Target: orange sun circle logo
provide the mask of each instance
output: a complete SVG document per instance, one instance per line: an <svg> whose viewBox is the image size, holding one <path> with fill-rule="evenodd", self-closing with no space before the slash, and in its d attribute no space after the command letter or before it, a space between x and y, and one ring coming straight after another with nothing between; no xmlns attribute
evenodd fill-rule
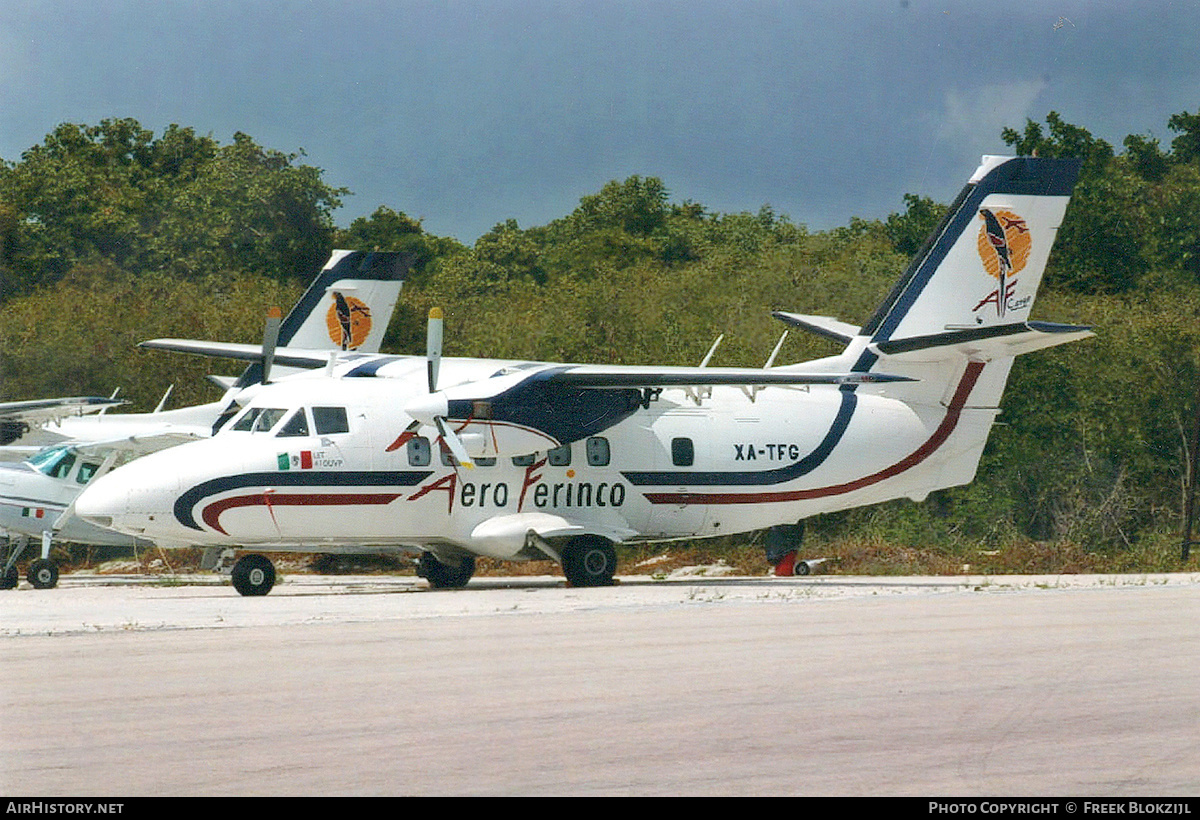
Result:
<svg viewBox="0 0 1200 820"><path fill-rule="evenodd" d="M1032 246L1030 232L1025 220L1009 210L991 210L983 207L978 214L982 222L977 241L978 252L988 274L1003 281L1021 271L1026 265Z"/></svg>
<svg viewBox="0 0 1200 820"><path fill-rule="evenodd" d="M332 295L332 300L326 316L326 321L330 340L344 350L355 350L364 343L372 327L370 308L359 299L335 291Z"/></svg>

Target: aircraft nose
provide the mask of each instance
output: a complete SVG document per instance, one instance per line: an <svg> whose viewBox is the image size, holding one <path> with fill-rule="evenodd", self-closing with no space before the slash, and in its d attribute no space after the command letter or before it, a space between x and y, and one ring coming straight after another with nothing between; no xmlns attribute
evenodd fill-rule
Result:
<svg viewBox="0 0 1200 820"><path fill-rule="evenodd" d="M91 524L106 528L112 528L114 521L128 513L128 489L120 482L111 482L112 475L106 475L92 482L75 500L75 515Z"/></svg>
<svg viewBox="0 0 1200 820"><path fill-rule="evenodd" d="M164 469L152 455L124 466L92 482L75 501L75 514L90 524L137 535L146 534L148 525L153 526L156 520L169 511L172 501L178 490L178 479L172 471Z"/></svg>

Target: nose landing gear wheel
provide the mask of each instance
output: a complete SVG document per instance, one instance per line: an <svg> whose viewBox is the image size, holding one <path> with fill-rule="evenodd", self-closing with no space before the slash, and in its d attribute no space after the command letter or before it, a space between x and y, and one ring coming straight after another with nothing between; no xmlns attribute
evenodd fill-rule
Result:
<svg viewBox="0 0 1200 820"><path fill-rule="evenodd" d="M27 573L27 580L36 589L50 589L56 586L59 575L57 567L53 562L47 559L37 559L30 564Z"/></svg>

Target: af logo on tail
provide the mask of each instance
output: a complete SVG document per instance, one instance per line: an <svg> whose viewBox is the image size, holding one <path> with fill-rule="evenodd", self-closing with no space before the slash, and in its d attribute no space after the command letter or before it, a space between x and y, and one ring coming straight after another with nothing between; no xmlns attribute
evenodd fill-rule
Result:
<svg viewBox="0 0 1200 820"><path fill-rule="evenodd" d="M1011 211L983 208L978 212L983 224L980 229L977 242L979 255L988 274L998 280L998 287L976 305L973 311L978 312L984 305L993 304L998 317L1004 317L1015 290L1016 282L1015 276L1025 267L1032 245L1029 229L1024 219ZM1021 305L1013 305L1014 310Z"/></svg>

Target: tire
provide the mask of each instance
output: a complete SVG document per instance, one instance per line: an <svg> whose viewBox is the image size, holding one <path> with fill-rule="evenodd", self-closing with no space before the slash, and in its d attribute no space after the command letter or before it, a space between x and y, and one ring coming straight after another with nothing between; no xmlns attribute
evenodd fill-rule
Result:
<svg viewBox="0 0 1200 820"><path fill-rule="evenodd" d="M273 588L276 578L275 568L269 559L264 556L255 554L250 554L240 557L232 568L231 575L232 584L239 593L244 596L265 596Z"/></svg>
<svg viewBox="0 0 1200 820"><path fill-rule="evenodd" d="M19 583L19 572L16 566L14 565L0 575L0 589L15 589Z"/></svg>
<svg viewBox="0 0 1200 820"><path fill-rule="evenodd" d="M464 556L458 566L450 566L440 561L431 552L423 552L419 560L417 573L419 577L425 578L432 588L439 589L461 588L467 585L474 573L476 565L475 556Z"/></svg>
<svg viewBox="0 0 1200 820"><path fill-rule="evenodd" d="M580 536L570 541L562 552L562 567L569 584L574 587L591 587L612 585L617 566L617 558L612 542L599 536Z"/></svg>
<svg viewBox="0 0 1200 820"><path fill-rule="evenodd" d="M36 589L51 589L56 586L59 576L59 572L55 563L48 559L37 559L31 563L27 571L27 580Z"/></svg>

